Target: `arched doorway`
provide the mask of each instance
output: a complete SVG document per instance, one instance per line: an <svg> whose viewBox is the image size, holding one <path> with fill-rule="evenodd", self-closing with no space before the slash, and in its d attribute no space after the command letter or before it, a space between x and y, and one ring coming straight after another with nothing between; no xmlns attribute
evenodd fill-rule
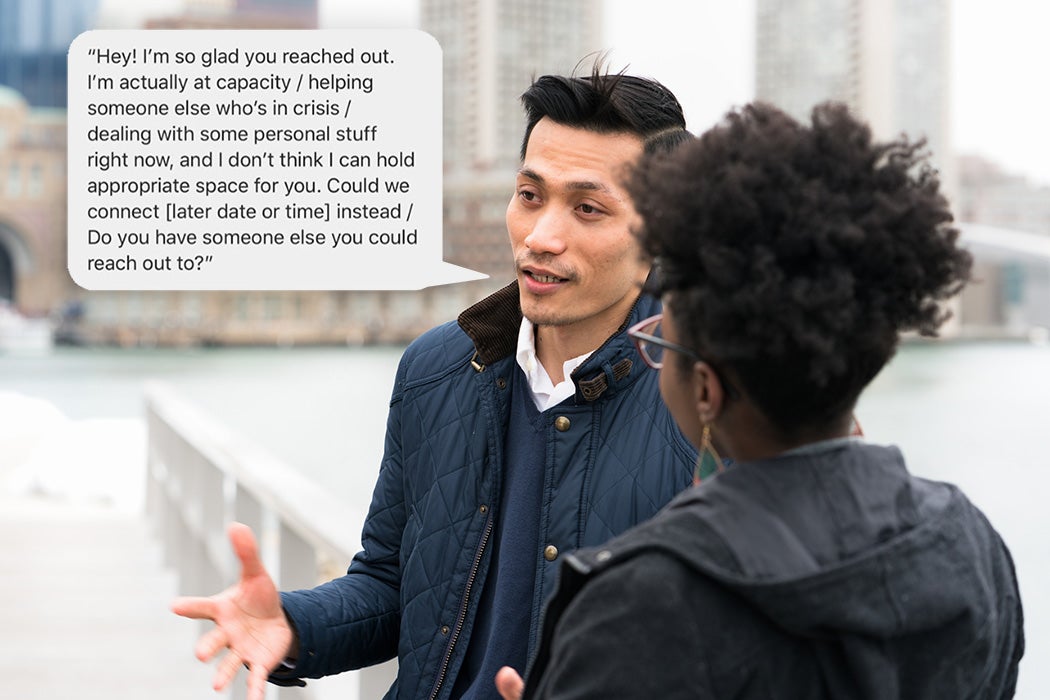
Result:
<svg viewBox="0 0 1050 700"><path fill-rule="evenodd" d="M31 275L34 270L33 258L22 234L4 220L0 219L0 300L23 303L28 300L17 298L19 288L27 275Z"/></svg>
<svg viewBox="0 0 1050 700"><path fill-rule="evenodd" d="M0 300L14 301L15 277L15 269L12 257L6 245L0 240Z"/></svg>

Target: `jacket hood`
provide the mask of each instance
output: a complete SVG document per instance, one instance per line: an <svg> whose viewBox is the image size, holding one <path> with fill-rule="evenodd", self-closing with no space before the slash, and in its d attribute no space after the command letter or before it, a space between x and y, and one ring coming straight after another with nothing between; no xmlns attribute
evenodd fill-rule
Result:
<svg viewBox="0 0 1050 700"><path fill-rule="evenodd" d="M738 465L676 498L660 516L636 531L642 536L623 538L630 550L658 547L735 592L791 637L808 639L829 650L836 664L826 664L836 697L889 697L872 690L903 686L910 697L970 697L966 695L924 695L921 687L984 688L1002 683L988 678L1002 670L1002 660L1023 652L1019 596L1009 553L986 519L955 486L910 477L898 449L851 442L817 454L788 456Z"/></svg>
<svg viewBox="0 0 1050 700"><path fill-rule="evenodd" d="M822 634L834 626L877 637L895 636L930 623L942 623L973 604L982 612L993 606L980 597L979 571L970 563L990 564L999 548L987 539L974 541L973 519L983 517L954 486L909 477L898 449L855 444L836 448L833 455L789 457L741 465L712 480L710 488L693 490L672 505L684 522L695 521L696 528L715 528L722 547L713 551L690 548L679 553L737 589L792 632Z"/></svg>

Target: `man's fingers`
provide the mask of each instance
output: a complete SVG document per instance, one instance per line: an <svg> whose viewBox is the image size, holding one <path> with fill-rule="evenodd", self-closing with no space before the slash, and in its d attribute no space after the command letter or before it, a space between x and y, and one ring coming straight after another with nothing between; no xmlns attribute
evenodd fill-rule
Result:
<svg viewBox="0 0 1050 700"><path fill-rule="evenodd" d="M523 692L524 686L523 680L516 670L508 666L503 666L497 673L495 680L496 687L503 700L520 700Z"/></svg>
<svg viewBox="0 0 1050 700"><path fill-rule="evenodd" d="M267 679L269 675L267 669L261 664L255 663L250 665L249 675L247 683L248 693L247 700L264 700Z"/></svg>
<svg viewBox="0 0 1050 700"><path fill-rule="evenodd" d="M227 533L233 549L242 566L242 578L248 578L266 573L259 556L255 538L250 528L242 523L230 523Z"/></svg>
<svg viewBox="0 0 1050 700"><path fill-rule="evenodd" d="M219 628L215 628L200 637L195 648L195 654L197 658L203 662L208 662L221 650L229 644L227 636L223 630Z"/></svg>
<svg viewBox="0 0 1050 700"><path fill-rule="evenodd" d="M198 619L210 619L214 620L216 616L216 607L215 603L211 598L199 597L179 597L174 599L171 605L171 609L175 614L189 618Z"/></svg>
<svg viewBox="0 0 1050 700"><path fill-rule="evenodd" d="M223 690L236 675L239 670L242 666L242 661L239 655L231 650L221 659L217 667L213 680L213 686L214 690L219 691Z"/></svg>

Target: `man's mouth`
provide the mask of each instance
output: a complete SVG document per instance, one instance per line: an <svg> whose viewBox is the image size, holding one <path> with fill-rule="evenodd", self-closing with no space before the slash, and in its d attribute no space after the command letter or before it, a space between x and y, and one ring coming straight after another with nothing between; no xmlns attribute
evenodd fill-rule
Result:
<svg viewBox="0 0 1050 700"><path fill-rule="evenodd" d="M538 282L548 284L567 281L566 279L555 276L545 274L541 274L526 270L525 274Z"/></svg>

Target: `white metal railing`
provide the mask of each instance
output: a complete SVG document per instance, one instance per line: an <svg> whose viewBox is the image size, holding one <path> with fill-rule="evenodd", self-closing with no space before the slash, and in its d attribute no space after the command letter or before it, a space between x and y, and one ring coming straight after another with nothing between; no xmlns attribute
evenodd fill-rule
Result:
<svg viewBox="0 0 1050 700"><path fill-rule="evenodd" d="M257 535L264 564L281 590L309 588L342 574L360 544L358 535L365 514L343 502L255 444L230 431L199 408L182 398L169 385L150 383L146 389L148 448L146 511L160 538L166 563L178 574L180 595L211 595L232 584L239 575L239 568L225 535L228 523L236 521L249 525ZM380 666L310 682L306 688L270 688L267 696L281 700L380 699L397 674L395 661ZM232 698L244 697L245 681L241 676L233 683Z"/></svg>

